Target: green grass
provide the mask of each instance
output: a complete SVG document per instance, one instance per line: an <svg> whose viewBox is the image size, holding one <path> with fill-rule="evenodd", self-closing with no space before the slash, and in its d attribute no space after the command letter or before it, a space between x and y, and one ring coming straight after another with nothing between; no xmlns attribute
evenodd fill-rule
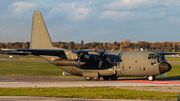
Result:
<svg viewBox="0 0 180 101"><path fill-rule="evenodd" d="M62 75L63 71L57 67L47 62L35 61L31 62L33 61L0 61L0 75L9 75L26 76L55 76Z"/></svg>
<svg viewBox="0 0 180 101"><path fill-rule="evenodd" d="M40 57L39 56L31 55L12 55L4 54L0 54L0 59L44 59ZM11 58L8 56L12 56L12 58Z"/></svg>
<svg viewBox="0 0 180 101"><path fill-rule="evenodd" d="M172 68L168 73L167 71L167 76L180 76L180 64L171 64Z"/></svg>
<svg viewBox="0 0 180 101"><path fill-rule="evenodd" d="M167 58L165 59L169 62L180 62L180 58Z"/></svg>
<svg viewBox="0 0 180 101"><path fill-rule="evenodd" d="M129 90L124 89L101 87L90 87L86 88L82 87L64 88L50 87L52 88L0 88L0 96L29 96L48 97L56 97L75 98L79 98L98 99L136 99L141 99L158 100L177 100L179 94L177 93L158 92L148 91Z"/></svg>

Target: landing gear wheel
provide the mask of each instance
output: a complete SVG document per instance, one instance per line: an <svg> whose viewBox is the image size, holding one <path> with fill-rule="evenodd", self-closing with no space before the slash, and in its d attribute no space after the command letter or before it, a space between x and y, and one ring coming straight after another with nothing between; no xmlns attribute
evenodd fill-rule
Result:
<svg viewBox="0 0 180 101"><path fill-rule="evenodd" d="M148 80L150 81L154 81L155 80L155 76L148 76Z"/></svg>
<svg viewBox="0 0 180 101"><path fill-rule="evenodd" d="M117 80L117 77L111 77L111 80Z"/></svg>
<svg viewBox="0 0 180 101"><path fill-rule="evenodd" d="M109 80L109 77L103 77L104 80Z"/></svg>
<svg viewBox="0 0 180 101"><path fill-rule="evenodd" d="M86 82L87 81L91 81L93 79L90 77L85 77Z"/></svg>
<svg viewBox="0 0 180 101"><path fill-rule="evenodd" d="M94 77L92 79L95 81L97 81L101 78L99 77Z"/></svg>

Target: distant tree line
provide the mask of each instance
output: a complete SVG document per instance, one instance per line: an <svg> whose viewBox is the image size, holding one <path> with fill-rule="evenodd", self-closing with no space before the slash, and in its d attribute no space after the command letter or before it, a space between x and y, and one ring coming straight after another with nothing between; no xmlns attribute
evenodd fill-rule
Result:
<svg viewBox="0 0 180 101"><path fill-rule="evenodd" d="M143 48L143 50L156 51L157 48L159 51L163 51L162 50L165 45L165 51L169 52L173 51L173 47L174 47L176 52L179 52L180 50L180 42L171 42L167 41L163 42L154 42L140 41L136 42L138 43L133 42L129 39L126 39L121 42L118 42L116 41L112 43L107 43L93 42L87 43L83 45L83 49L95 49L102 50L104 49L104 45L107 44L107 50L139 50L138 46L139 47ZM30 42L12 42L14 43L9 42L7 43L0 43L0 48L15 49L28 49L30 45ZM52 43L54 47L56 47L68 49L80 49L81 45L80 43L75 43L72 41L70 42L54 42Z"/></svg>

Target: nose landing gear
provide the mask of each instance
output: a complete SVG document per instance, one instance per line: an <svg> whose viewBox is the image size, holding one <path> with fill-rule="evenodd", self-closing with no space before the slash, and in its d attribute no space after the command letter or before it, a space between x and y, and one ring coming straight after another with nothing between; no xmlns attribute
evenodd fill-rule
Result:
<svg viewBox="0 0 180 101"><path fill-rule="evenodd" d="M154 81L155 80L155 76L148 76L148 80L150 81Z"/></svg>

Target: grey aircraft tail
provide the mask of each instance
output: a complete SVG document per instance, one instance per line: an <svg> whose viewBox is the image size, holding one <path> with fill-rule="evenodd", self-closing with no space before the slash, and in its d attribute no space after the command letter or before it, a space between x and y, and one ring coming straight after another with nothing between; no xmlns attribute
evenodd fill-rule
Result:
<svg viewBox="0 0 180 101"><path fill-rule="evenodd" d="M49 34L44 21L40 11L35 11L33 15L32 26L31 33L30 48L31 49L54 49L57 47L53 47Z"/></svg>

